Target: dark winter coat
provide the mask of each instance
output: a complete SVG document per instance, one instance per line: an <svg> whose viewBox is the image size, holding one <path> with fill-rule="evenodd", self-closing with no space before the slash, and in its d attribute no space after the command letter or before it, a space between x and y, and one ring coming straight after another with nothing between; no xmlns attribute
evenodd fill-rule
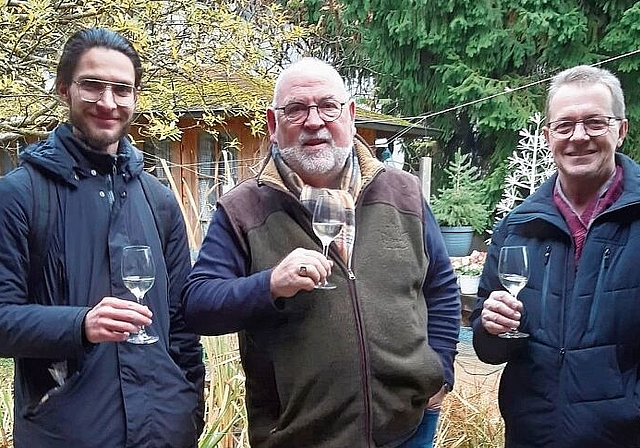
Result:
<svg viewBox="0 0 640 448"><path fill-rule="evenodd" d="M499 394L500 409L506 423L506 447L533 448L640 447L640 274L640 166L618 153L615 162L624 169L624 192L614 204L597 217L589 229L577 270L574 261L574 244L568 227L552 200L556 175L499 223L493 235L486 266L480 284L480 298L473 314L474 346L481 360L491 363L507 362L502 376ZM530 265L529 281L518 297L524 305L521 329L531 335L528 339L506 340L488 334L481 325L479 317L483 300L491 291L502 289L498 280L497 265L499 248L506 245L527 245Z"/></svg>
<svg viewBox="0 0 640 448"><path fill-rule="evenodd" d="M164 252L149 204L138 179L143 173L142 154L122 139L117 157L91 151L73 136L68 125L62 125L45 141L26 148L21 159L39 170L55 185L54 219L48 251L43 263L44 282L27 281L30 265L29 231L34 221L34 194L28 171L21 166L0 180L0 356L14 358L16 367L14 443L16 447L194 447L202 425L201 399L204 371L198 338L184 329L179 293L190 266L184 225L177 203L169 190L157 183L165 216L172 217L166 224L168 238ZM160 337L159 342L145 346L123 343L90 344L83 336L83 318L105 295L133 299L121 280L120 260L123 247L130 244L146 244L151 246L156 266L156 281L144 300L154 313L150 331ZM55 363L67 364L68 373L62 387L55 382L49 370Z"/></svg>

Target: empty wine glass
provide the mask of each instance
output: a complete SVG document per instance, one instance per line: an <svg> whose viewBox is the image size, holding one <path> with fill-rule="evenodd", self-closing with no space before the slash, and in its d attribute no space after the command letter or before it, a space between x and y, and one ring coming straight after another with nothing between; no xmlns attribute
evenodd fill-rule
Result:
<svg viewBox="0 0 640 448"><path fill-rule="evenodd" d="M500 281L510 294L517 298L518 293L523 289L527 282L529 274L527 253L526 246L503 246L500 251L498 267L499 277ZM521 332L514 328L507 332L497 335L503 338L524 338L530 336L527 333Z"/></svg>
<svg viewBox="0 0 640 448"><path fill-rule="evenodd" d="M328 250L331 243L340 233L345 223L345 209L339 197L334 196L325 193L318 196L315 207L312 222L314 231L320 240L323 246L323 255L328 259ZM325 278L324 282L316 285L315 289L335 289L336 285L331 283Z"/></svg>
<svg viewBox="0 0 640 448"><path fill-rule="evenodd" d="M121 261L122 277L124 285L128 288L135 297L139 304L143 304L143 300L146 293L154 284L155 276L155 267L150 247L142 245L124 247ZM151 344L158 341L158 337L147 333L143 325L141 326L137 334L131 334L126 341L135 344Z"/></svg>

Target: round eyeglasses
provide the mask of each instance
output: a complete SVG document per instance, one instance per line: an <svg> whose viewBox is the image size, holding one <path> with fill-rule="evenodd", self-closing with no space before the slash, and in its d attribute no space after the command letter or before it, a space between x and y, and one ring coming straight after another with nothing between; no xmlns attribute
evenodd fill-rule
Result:
<svg viewBox="0 0 640 448"><path fill-rule="evenodd" d="M324 100L316 104L309 105L299 102L291 102L282 107L275 107L274 110L282 111L287 120L293 124L300 124L306 121L309 115L311 108L315 107L318 114L321 119L326 122L331 122L336 120L341 116L342 110L346 102L340 102L336 100Z"/></svg>
<svg viewBox="0 0 640 448"><path fill-rule="evenodd" d="M81 99L86 102L93 103L100 101L106 89L112 90L111 91L115 104L122 107L130 107L135 103L136 93L136 88L132 85L121 83L105 81L96 79L73 80L78 87L79 94Z"/></svg>
<svg viewBox="0 0 640 448"><path fill-rule="evenodd" d="M621 118L609 116L595 116L580 120L557 120L549 123L549 130L552 136L557 139L564 140L569 139L573 136L576 127L578 123L581 123L586 134L591 137L597 137L606 134L612 124L623 119Z"/></svg>

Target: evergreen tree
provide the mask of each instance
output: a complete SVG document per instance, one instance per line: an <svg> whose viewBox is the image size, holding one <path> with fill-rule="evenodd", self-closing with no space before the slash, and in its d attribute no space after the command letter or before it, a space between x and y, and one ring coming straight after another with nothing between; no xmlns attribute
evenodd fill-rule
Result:
<svg viewBox="0 0 640 448"><path fill-rule="evenodd" d="M524 88L530 84L545 80L561 70L579 64L593 64L635 50L640 39L640 2L619 0L526 0L518 2L502 0L290 0L285 3L302 18L316 25L317 44L323 48L321 54L333 59L345 75L363 81L374 79L377 90L375 104L387 112L397 112L407 117L452 109L429 120L427 125L443 130L439 143L450 155L460 145L486 160L493 156L494 165L507 158L517 143L518 130L526 125L528 117L544 110L546 81ZM640 56L636 55L615 60L602 65L620 76L626 95L630 122L640 121L640 78L638 74ZM627 141L622 150L640 160L640 151L637 127L631 126ZM494 95L490 100L478 101Z"/></svg>

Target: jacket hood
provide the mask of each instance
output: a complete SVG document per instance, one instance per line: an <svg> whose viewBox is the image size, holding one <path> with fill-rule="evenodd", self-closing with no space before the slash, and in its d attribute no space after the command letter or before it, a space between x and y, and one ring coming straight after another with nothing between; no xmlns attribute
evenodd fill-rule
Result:
<svg viewBox="0 0 640 448"><path fill-rule="evenodd" d="M118 153L115 157L94 150L73 134L70 124L61 124L46 139L30 145L21 152L19 156L21 163L29 163L38 169L50 178L73 185L77 185L79 177L85 177L93 169L103 172L107 162L111 167L115 163L118 172L128 173L130 177L138 177L143 169L143 155L124 136L119 143Z"/></svg>

